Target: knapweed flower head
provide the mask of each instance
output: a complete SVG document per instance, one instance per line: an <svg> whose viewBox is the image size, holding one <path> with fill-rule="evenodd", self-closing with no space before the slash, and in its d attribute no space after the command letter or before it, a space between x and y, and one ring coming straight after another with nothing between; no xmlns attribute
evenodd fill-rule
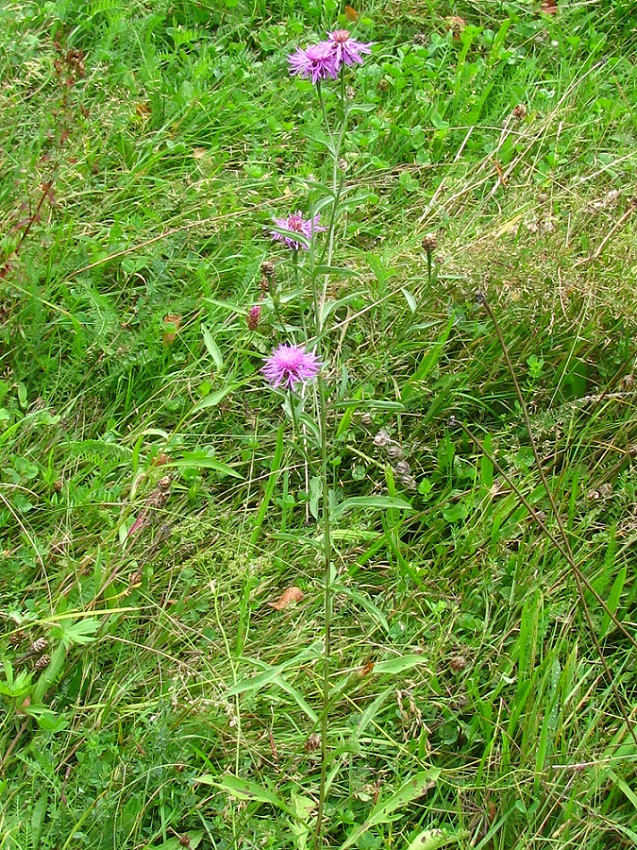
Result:
<svg viewBox="0 0 637 850"><path fill-rule="evenodd" d="M267 359L262 371L267 381L274 387L281 385L289 389L295 389L297 384L304 385L316 377L322 364L316 354L306 351L303 347L289 344L281 344L273 352L271 356Z"/></svg>
<svg viewBox="0 0 637 850"><path fill-rule="evenodd" d="M320 226L320 215L317 215L310 219L304 219L301 212L297 212L286 219L273 218L275 224L282 229L300 234L307 240L312 239L312 234L321 231L325 231L327 228ZM279 233L275 231L271 231L272 239L284 242L286 246L292 250L297 251L302 248L307 251L307 246L304 244L287 235Z"/></svg>
<svg viewBox="0 0 637 850"><path fill-rule="evenodd" d="M248 312L247 320L248 328L251 330L255 330L259 323L261 317L262 309L262 305L253 305Z"/></svg>
<svg viewBox="0 0 637 850"><path fill-rule="evenodd" d="M328 32L329 44L333 53L336 58L338 68L343 64L350 66L356 64L363 64L362 54L371 54L371 43L366 43L358 42L352 38L347 30L337 30L333 32Z"/></svg>
<svg viewBox="0 0 637 850"><path fill-rule="evenodd" d="M337 77L340 64L330 42L322 42L317 45L311 45L303 49L299 48L292 54L288 56L291 74L295 74L312 80L314 84L322 80L330 78L334 79Z"/></svg>

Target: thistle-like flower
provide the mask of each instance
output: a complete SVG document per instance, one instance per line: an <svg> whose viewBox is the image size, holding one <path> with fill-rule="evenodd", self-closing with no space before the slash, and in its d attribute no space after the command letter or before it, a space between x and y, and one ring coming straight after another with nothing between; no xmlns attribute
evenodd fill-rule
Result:
<svg viewBox="0 0 637 850"><path fill-rule="evenodd" d="M336 79L340 63L332 47L331 42L322 42L317 45L311 45L303 49L299 48L292 54L288 56L291 74L311 79L314 84L328 78Z"/></svg>
<svg viewBox="0 0 637 850"><path fill-rule="evenodd" d="M310 240L313 233L328 229L319 225L321 215L317 215L310 219L304 219L301 212L297 212L286 219L273 218L275 224L282 229L298 233L303 236L306 240ZM271 236L273 240L282 241L290 249L296 251L300 249L307 250L307 246L291 237L271 230Z"/></svg>
<svg viewBox="0 0 637 850"><path fill-rule="evenodd" d="M322 364L316 354L307 351L301 346L286 344L281 344L274 351L271 356L267 359L262 371L266 379L273 387L277 387L281 384L290 389L295 389L297 384L304 386L317 375Z"/></svg>
<svg viewBox="0 0 637 850"><path fill-rule="evenodd" d="M259 323L261 315L262 309L261 305L253 305L248 312L247 322L249 330L255 330Z"/></svg>
<svg viewBox="0 0 637 850"><path fill-rule="evenodd" d="M358 42L352 38L347 30L337 30L328 34L329 41L326 43L330 45L337 62L337 69L343 64L350 66L356 64L363 64L363 59L361 54L371 54L371 43L366 43Z"/></svg>

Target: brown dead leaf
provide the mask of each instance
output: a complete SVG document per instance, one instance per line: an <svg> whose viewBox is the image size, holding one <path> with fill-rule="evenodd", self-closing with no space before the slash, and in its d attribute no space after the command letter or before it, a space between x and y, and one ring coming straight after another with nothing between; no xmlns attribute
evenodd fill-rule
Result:
<svg viewBox="0 0 637 850"><path fill-rule="evenodd" d="M284 591L276 601L267 603L269 606L277 610L281 610L292 604L295 604L301 601L305 595L297 586L291 586Z"/></svg>
<svg viewBox="0 0 637 850"><path fill-rule="evenodd" d="M170 462L171 460L170 456L165 453L160 453L154 458L152 462L152 466L157 467L164 465Z"/></svg>
<svg viewBox="0 0 637 850"><path fill-rule="evenodd" d="M362 678L366 677L373 672L374 668L374 661L368 661L359 668L356 672L357 677Z"/></svg>
<svg viewBox="0 0 637 850"><path fill-rule="evenodd" d="M454 40L460 40L460 35L466 26L465 20L459 16L450 16L444 19L447 30L452 32Z"/></svg>
<svg viewBox="0 0 637 850"><path fill-rule="evenodd" d="M557 13L558 8L557 4L557 0L542 0L540 11L546 14L553 15Z"/></svg>
<svg viewBox="0 0 637 850"><path fill-rule="evenodd" d="M170 345L174 341L181 326L182 320L182 315L167 314L163 319L165 327L163 335L163 341L164 345Z"/></svg>

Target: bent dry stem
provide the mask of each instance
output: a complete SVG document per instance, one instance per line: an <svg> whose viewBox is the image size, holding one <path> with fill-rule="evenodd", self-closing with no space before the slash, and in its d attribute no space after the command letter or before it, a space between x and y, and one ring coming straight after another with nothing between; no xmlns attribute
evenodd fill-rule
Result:
<svg viewBox="0 0 637 850"><path fill-rule="evenodd" d="M596 633L596 629L585 596L584 587L591 592L613 622L629 640L633 647L637 645L634 639L579 569L573 554L568 534L564 525L540 458L533 433L529 414L506 343L498 323L483 291L478 291L475 296L476 302L484 308L492 323L498 337L523 415L538 472L558 527L563 543L559 550L565 557L571 569L576 585L577 593L589 632L610 687L615 697L617 705L628 732L637 746L637 736L625 706L617 690L612 673L609 667ZM541 525L543 532L553 541L552 535ZM537 514L532 510L532 515L537 522Z"/></svg>

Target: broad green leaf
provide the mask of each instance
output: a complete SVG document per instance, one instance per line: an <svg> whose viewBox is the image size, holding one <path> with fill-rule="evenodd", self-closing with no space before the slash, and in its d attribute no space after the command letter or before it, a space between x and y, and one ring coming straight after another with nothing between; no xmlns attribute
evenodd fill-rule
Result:
<svg viewBox="0 0 637 850"><path fill-rule="evenodd" d="M216 406L235 388L235 385L229 384L217 391L206 396L198 402L193 408L192 413L195 413L208 408Z"/></svg>
<svg viewBox="0 0 637 850"><path fill-rule="evenodd" d="M100 628L100 621L93 618L84 618L74 622L63 622L51 630L52 636L62 641L67 648L69 648L74 645L87 645L95 640L95 632Z"/></svg>
<svg viewBox="0 0 637 850"><path fill-rule="evenodd" d="M446 829L437 829L427 829L418 834L410 843L407 850L438 850L438 848L463 841L469 837L470 833L466 830L462 830L458 832L451 832Z"/></svg>
<svg viewBox="0 0 637 850"><path fill-rule="evenodd" d="M366 821L355 827L346 840L341 846L339 850L345 850L354 844L371 828L397 819L397 813L422 796L435 785L442 770L431 768L417 774L406 782L392 795L388 799L379 801Z"/></svg>
<svg viewBox="0 0 637 850"><path fill-rule="evenodd" d="M220 350L209 330L204 323L201 323L201 330L206 348L212 359L219 370L223 369L223 358Z"/></svg>

